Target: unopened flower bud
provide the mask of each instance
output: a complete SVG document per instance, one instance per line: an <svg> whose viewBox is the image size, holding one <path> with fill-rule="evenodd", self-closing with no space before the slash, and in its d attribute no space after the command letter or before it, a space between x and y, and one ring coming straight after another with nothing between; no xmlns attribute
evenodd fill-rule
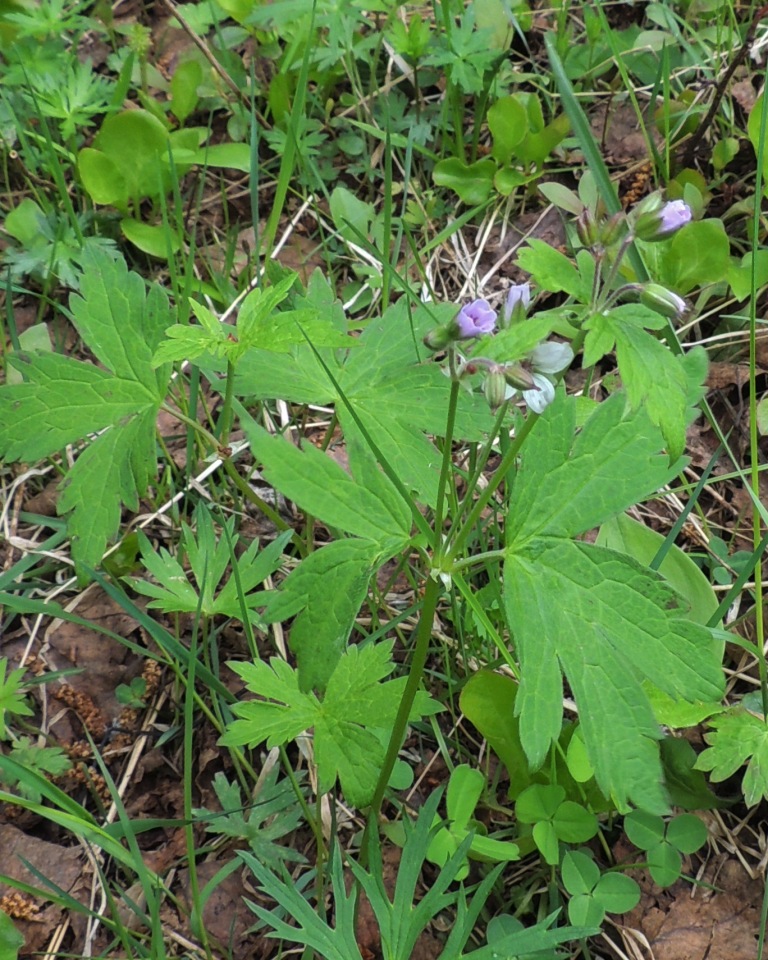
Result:
<svg viewBox="0 0 768 960"><path fill-rule="evenodd" d="M507 382L505 378L505 374L499 369L489 372L486 377L483 387L485 397L491 409L495 411L505 402L507 391Z"/></svg>
<svg viewBox="0 0 768 960"><path fill-rule="evenodd" d="M640 302L660 314L670 319L681 319L685 313L688 305L684 299L661 285L653 283L643 285L640 295Z"/></svg>
<svg viewBox="0 0 768 960"><path fill-rule="evenodd" d="M599 225L598 234L598 242L604 247L610 247L618 241L622 236L626 228L626 215L622 212L618 212L605 220Z"/></svg>
<svg viewBox="0 0 768 960"><path fill-rule="evenodd" d="M451 324L434 328L425 335L423 339L424 345L430 350L435 351L439 351L445 348L455 339Z"/></svg>
<svg viewBox="0 0 768 960"><path fill-rule="evenodd" d="M652 242L664 240L691 221L693 215L690 208L683 200L677 200L662 205L656 209L643 212L636 218L634 226L634 235L641 240Z"/></svg>
<svg viewBox="0 0 768 960"><path fill-rule="evenodd" d="M511 386L519 390L536 389L535 383L532 373L527 370L519 363L505 365L503 369L503 375L506 383Z"/></svg>
<svg viewBox="0 0 768 960"><path fill-rule="evenodd" d="M529 283L511 285L501 315L499 323L501 329L507 329L513 324L525 319L531 300L531 289Z"/></svg>
<svg viewBox="0 0 768 960"><path fill-rule="evenodd" d="M593 214L589 209L585 207L576 219L576 230L580 241L585 248L591 249L597 244L599 234L597 222Z"/></svg>

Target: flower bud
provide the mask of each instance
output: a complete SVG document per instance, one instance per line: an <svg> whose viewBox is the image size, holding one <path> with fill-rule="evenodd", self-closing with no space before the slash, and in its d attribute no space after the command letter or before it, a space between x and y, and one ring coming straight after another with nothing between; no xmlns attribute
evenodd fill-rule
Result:
<svg viewBox="0 0 768 960"><path fill-rule="evenodd" d="M608 218L601 223L598 230L598 242L604 247L610 247L620 239L626 228L626 215L622 212L618 212Z"/></svg>
<svg viewBox="0 0 768 960"><path fill-rule="evenodd" d="M677 320L681 319L687 310L688 305L684 299L661 285L654 283L643 284L639 298L641 303L667 318Z"/></svg>
<svg viewBox="0 0 768 960"><path fill-rule="evenodd" d="M634 228L634 235L639 239L648 242L656 242L667 238L691 221L693 215L690 208L683 200L677 200L662 205L654 210L646 210L639 215L635 221Z"/></svg>
<svg viewBox="0 0 768 960"><path fill-rule="evenodd" d="M585 248L591 249L597 244L599 234L598 229L598 225L593 214L589 209L585 207L576 219L576 230L580 241Z"/></svg>
<svg viewBox="0 0 768 960"><path fill-rule="evenodd" d="M519 363L505 365L503 369L503 376L507 384L519 390L536 389L535 383L532 373L527 370Z"/></svg>
<svg viewBox="0 0 768 960"><path fill-rule="evenodd" d="M442 350L450 344L455 339L453 334L452 325L448 324L434 328L425 335L423 339L424 345L430 350L435 352Z"/></svg>
<svg viewBox="0 0 768 960"><path fill-rule="evenodd" d="M491 409L495 411L503 404L506 398L507 390L507 382L505 378L505 374L499 368L487 374L483 387L485 397Z"/></svg>
<svg viewBox="0 0 768 960"><path fill-rule="evenodd" d="M503 308L499 324L502 329L508 329L511 325L524 319L531 301L531 289L529 283L511 285Z"/></svg>

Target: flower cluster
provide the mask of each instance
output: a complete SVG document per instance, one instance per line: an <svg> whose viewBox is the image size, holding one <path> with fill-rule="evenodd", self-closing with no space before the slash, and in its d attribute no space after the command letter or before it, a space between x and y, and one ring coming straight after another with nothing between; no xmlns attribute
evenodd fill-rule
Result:
<svg viewBox="0 0 768 960"><path fill-rule="evenodd" d="M493 410L520 393L531 410L539 414L554 400L555 390L553 377L571 364L574 354L568 343L540 343L522 362L500 363L481 357L474 357L460 368L460 376L476 373L480 369L485 369L484 393ZM477 299L463 306L451 322L430 332L423 341L431 350L440 350L457 341L474 338L492 333L499 327L502 331L525 319L531 302L530 283L515 284L509 289L500 317L485 299Z"/></svg>

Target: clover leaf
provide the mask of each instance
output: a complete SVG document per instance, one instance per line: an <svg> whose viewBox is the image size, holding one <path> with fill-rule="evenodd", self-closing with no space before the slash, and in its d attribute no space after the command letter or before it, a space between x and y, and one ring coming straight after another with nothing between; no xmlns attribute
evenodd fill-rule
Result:
<svg viewBox="0 0 768 960"><path fill-rule="evenodd" d="M522 792L516 802L515 811L518 822L533 825L533 838L537 847L548 864L556 865L560 858L560 841L568 843L583 843L593 838L599 829L596 816L580 804L566 799L566 790L558 784L546 785L534 784Z"/></svg>
<svg viewBox="0 0 768 960"><path fill-rule="evenodd" d="M695 852L707 841L707 830L702 821L692 814L683 814L668 821L642 810L634 810L625 819L624 824L626 835L635 846L646 851L650 873L654 881L662 887L669 886L679 878L682 870L682 854L689 854Z"/></svg>
<svg viewBox="0 0 768 960"><path fill-rule="evenodd" d="M631 878L616 872L601 874L599 868L588 855L579 851L568 851L564 857L561 872L562 880L566 890L571 896L568 906L568 917L574 925L600 926L606 913L624 913L634 908L640 900L640 889L637 883Z"/></svg>

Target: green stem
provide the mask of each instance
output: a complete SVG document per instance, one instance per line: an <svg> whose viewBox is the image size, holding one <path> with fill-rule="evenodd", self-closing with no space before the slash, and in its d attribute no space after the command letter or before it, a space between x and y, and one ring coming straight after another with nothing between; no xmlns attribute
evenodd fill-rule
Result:
<svg viewBox="0 0 768 960"><path fill-rule="evenodd" d="M372 799L370 813L370 822L375 822L380 812L385 791L393 770L406 730L416 696L420 686L431 640L434 618L442 587L439 581L430 577L426 583L414 649L407 682L402 697L395 720L384 760Z"/></svg>
<svg viewBox="0 0 768 960"><path fill-rule="evenodd" d="M226 447L233 420L233 410L232 408L234 393L235 365L228 359L224 400L219 422L219 427L218 432L221 446Z"/></svg>
<svg viewBox="0 0 768 960"><path fill-rule="evenodd" d="M479 496L453 540L448 552L449 560L455 558L462 550L471 532L479 521L483 511L513 465L523 444L539 418L538 414L530 413L490 480L487 487Z"/></svg>
<svg viewBox="0 0 768 960"><path fill-rule="evenodd" d="M438 494L435 515L435 541L434 545L435 559L438 563L442 553L442 531L447 487L452 465L452 440L454 431L460 386L455 365L455 354L452 346L448 353L449 366L451 375L451 384L442 459L441 469L438 486Z"/></svg>

